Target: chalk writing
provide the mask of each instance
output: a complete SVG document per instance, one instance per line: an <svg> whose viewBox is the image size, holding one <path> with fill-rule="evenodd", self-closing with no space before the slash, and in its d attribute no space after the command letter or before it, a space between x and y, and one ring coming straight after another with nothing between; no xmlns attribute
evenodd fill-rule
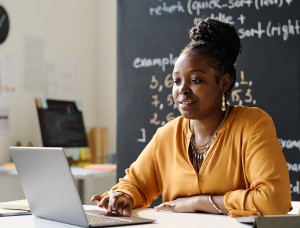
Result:
<svg viewBox="0 0 300 228"><path fill-rule="evenodd" d="M244 71L240 71L239 79L237 76L237 80L235 83L234 87L231 92L231 101L226 102L230 105L234 105L238 104L241 105L245 104L249 106L250 105L254 105L256 104L256 100L253 98L252 93L252 85L253 85L252 81L248 81L246 80Z"/></svg>
<svg viewBox="0 0 300 228"><path fill-rule="evenodd" d="M139 142L145 143L146 141L146 129L145 128L141 128L140 130L142 134L142 137L136 140Z"/></svg>
<svg viewBox="0 0 300 228"><path fill-rule="evenodd" d="M173 119L175 118L175 114L172 110L176 109L171 91L173 84L172 74L167 74L163 79L161 84L156 75L152 75L150 80L149 87L155 94L152 95L151 105L153 106L154 110L152 116L149 121L150 125L161 126ZM170 93L166 93L166 96L162 93L163 89L170 91ZM166 111L162 112L165 106L165 103L168 110L167 110L167 114L164 114Z"/></svg>
<svg viewBox="0 0 300 228"><path fill-rule="evenodd" d="M223 3L219 0L207 0L203 1L191 0L187 0L186 10L183 4L179 1L175 4L169 5L165 2L160 1L160 5L155 7L150 7L149 12L151 16L155 15L160 16L166 13L171 14L175 13L195 15L194 22L205 17L209 17L235 25L236 24L245 25L247 21L247 16L241 13L235 18L231 15L226 14L223 12L217 12L218 10L229 9L229 10L245 8L252 8L259 11L263 8L272 7L282 8L284 6L291 7L294 0L228 0ZM250 38L256 38L260 39L264 37L270 38L275 37L281 37L285 42L292 36L300 36L300 20L298 19L287 18L285 21L274 21L270 20L266 22L257 21L257 24L251 25L247 25L247 27L237 27L238 32L241 39ZM149 59L137 59L137 66L139 66L139 62L143 62L145 66L149 65ZM208 15L203 14L200 12L206 10L210 10L215 11ZM165 65L162 63L155 63L161 66ZM168 61L167 59L163 59L163 61Z"/></svg>
<svg viewBox="0 0 300 228"><path fill-rule="evenodd" d="M295 148L299 150L300 150L300 140L296 140L284 139L279 138L279 142L284 150L285 147L287 149L291 149Z"/></svg>
<svg viewBox="0 0 300 228"><path fill-rule="evenodd" d="M187 12L190 15L195 15L200 16L202 11L209 10L218 10L229 9L231 10L241 8L253 8L259 11L263 8L270 7L275 7L280 8L284 6L291 6L294 0L228 0L227 2L221 3L221 0L208 0L202 1L192 0L188 0L186 6L186 10L183 4L179 1L175 4L168 4L164 1L159 0L159 5L149 8L149 16L160 16L164 14L173 14L178 13L183 14Z"/></svg>
<svg viewBox="0 0 300 228"><path fill-rule="evenodd" d="M210 18L214 19L228 23L235 25L233 24L235 24L235 20L233 16L229 15L224 14L226 13L217 12L219 13L214 14L216 13L210 13L212 14L208 15ZM196 17L194 19L194 23L198 22L196 21L203 18L206 16L200 18Z"/></svg>
<svg viewBox="0 0 300 228"><path fill-rule="evenodd" d="M263 7L276 6L280 7L279 8L283 6L285 2L288 5L292 5L290 4L294 1L292 0L255 0L255 8L258 10Z"/></svg>
<svg viewBox="0 0 300 228"><path fill-rule="evenodd" d="M291 193L300 194L300 182L297 180L295 184L291 183L290 184L290 189Z"/></svg>
<svg viewBox="0 0 300 228"><path fill-rule="evenodd" d="M298 163L289 163L287 162L288 169L289 171L298 172L300 171L300 164Z"/></svg>
<svg viewBox="0 0 300 228"><path fill-rule="evenodd" d="M280 23L274 24L274 22L270 21L264 26L263 26L261 22L258 22L256 28L239 28L238 30L240 38L243 39L247 37L256 37L260 39L264 34L268 37L276 37L274 36L281 37L285 41L287 41L290 35L291 36L300 35L300 29L299 20L295 20L293 21L289 19L285 24Z"/></svg>
<svg viewBox="0 0 300 228"><path fill-rule="evenodd" d="M173 66L175 63L177 59L177 57L174 57L172 53L170 53L168 57L160 58L146 58L136 57L133 61L133 67L136 68L144 68L157 66L161 67L161 68L163 72L166 70L166 66Z"/></svg>
<svg viewBox="0 0 300 228"><path fill-rule="evenodd" d="M167 3L165 2L161 3L163 4L155 7L150 7L149 11L149 15L155 15L160 16L164 14L165 13L171 14L174 13L185 13L185 10L180 1L178 1L177 4L173 5L167 5Z"/></svg>
<svg viewBox="0 0 300 228"><path fill-rule="evenodd" d="M189 0L187 3L187 12L191 15L195 14L199 16L200 15L202 10L211 10L218 9L216 10L228 9L245 8L249 8L254 7L258 10L259 10L264 7L276 7L280 8L284 5L290 6L292 4L293 0L244 0L228 0L227 3L223 3L222 4L220 0L207 0L203 1Z"/></svg>

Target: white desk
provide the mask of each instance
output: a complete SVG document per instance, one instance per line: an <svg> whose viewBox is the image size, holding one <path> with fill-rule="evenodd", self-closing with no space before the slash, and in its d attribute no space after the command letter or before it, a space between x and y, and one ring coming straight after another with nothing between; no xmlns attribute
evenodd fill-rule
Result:
<svg viewBox="0 0 300 228"><path fill-rule="evenodd" d="M216 215L201 213L175 213L166 211L164 212L157 212L150 208L145 209L139 209L133 210L133 215L136 215L142 217L154 219L157 221L150 224L138 225L131 226L134 228L145 228L149 227L160 228L191 228L208 227L237 228L241 228L252 227L252 225L248 225L239 223L235 219L225 215ZM78 226L76 226L52 221L38 218L31 215L27 215L23 216L0 217L0 228L15 228L19 227L32 228L74 228ZM294 210L289 214L296 214L299 210L300 206L300 202L293 202ZM84 205L85 209L94 210L103 210L96 206L90 205ZM129 227L127 226L117 226L120 227Z"/></svg>
<svg viewBox="0 0 300 228"><path fill-rule="evenodd" d="M100 194L110 189L116 182L116 171L97 171L87 170L83 168L72 167L71 169L80 195L83 203L87 205L92 204L90 201L91 196L95 194ZM16 169L0 166L0 201L7 201L19 199L24 199L25 197L17 175Z"/></svg>
<svg viewBox="0 0 300 228"><path fill-rule="evenodd" d="M150 208L148 209L139 209L133 211L133 215L137 215L143 217L157 220L155 222L150 224L137 225L131 226L134 228L146 228L150 227L161 228L170 228L168 227L177 228L190 228L209 227L236 228L234 227L243 228L248 228L253 226L239 223L233 218L223 215L216 215L200 213L184 213L162 212L157 212ZM78 227L72 225L61 223L56 222L48 220L37 218L31 215L27 215L23 216L0 217L0 228L15 228L19 227L32 228L73 228ZM98 207L90 205L86 206L84 207L88 209L94 209ZM129 227L127 226L117 226L120 227Z"/></svg>

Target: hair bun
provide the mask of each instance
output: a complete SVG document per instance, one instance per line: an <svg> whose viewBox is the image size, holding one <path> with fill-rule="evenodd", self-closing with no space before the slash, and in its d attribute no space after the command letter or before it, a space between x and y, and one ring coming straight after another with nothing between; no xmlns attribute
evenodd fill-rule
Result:
<svg viewBox="0 0 300 228"><path fill-rule="evenodd" d="M203 20L198 20L198 21L194 27L192 28L191 29L189 35L190 33L190 38L195 41L203 43L210 43L214 42L214 38L210 27L208 23L207 23Z"/></svg>
<svg viewBox="0 0 300 228"><path fill-rule="evenodd" d="M207 18L202 20L198 20L194 27L191 28L189 32L190 37L193 41L198 42L201 44L214 46L219 48L224 49L227 54L228 58L231 58L234 63L238 56L241 51L241 45L240 40L235 29L231 24L222 22L211 18Z"/></svg>

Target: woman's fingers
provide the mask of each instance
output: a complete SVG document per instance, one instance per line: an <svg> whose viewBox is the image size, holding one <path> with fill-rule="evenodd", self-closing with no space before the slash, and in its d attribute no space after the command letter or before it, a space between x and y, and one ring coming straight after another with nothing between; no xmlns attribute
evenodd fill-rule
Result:
<svg viewBox="0 0 300 228"><path fill-rule="evenodd" d="M116 206L118 199L118 195L113 192L110 191L109 194L109 199L107 209L107 213L111 214L116 213L117 213Z"/></svg>
<svg viewBox="0 0 300 228"><path fill-rule="evenodd" d="M100 201L101 200L101 196L99 195L94 195L91 197L91 201Z"/></svg>
<svg viewBox="0 0 300 228"><path fill-rule="evenodd" d="M94 195L91 197L91 201L97 201L97 206L105 208L107 208L109 199L109 196L103 197L103 198L99 195Z"/></svg>
<svg viewBox="0 0 300 228"><path fill-rule="evenodd" d="M100 207L106 208L107 209L109 201L109 196L105 196L107 197L104 197L99 201L97 205Z"/></svg>
<svg viewBox="0 0 300 228"><path fill-rule="evenodd" d="M154 208L156 211L167 210L172 210L173 207L170 203L166 202L164 203L163 203L159 205L154 207Z"/></svg>
<svg viewBox="0 0 300 228"><path fill-rule="evenodd" d="M93 201L97 201L97 205L100 207L106 208L107 210L107 214L112 215L118 215L129 216L131 215L132 207L132 199L124 193L120 192L114 192L110 191L108 195L102 198L100 195L95 195L91 197L92 202Z"/></svg>

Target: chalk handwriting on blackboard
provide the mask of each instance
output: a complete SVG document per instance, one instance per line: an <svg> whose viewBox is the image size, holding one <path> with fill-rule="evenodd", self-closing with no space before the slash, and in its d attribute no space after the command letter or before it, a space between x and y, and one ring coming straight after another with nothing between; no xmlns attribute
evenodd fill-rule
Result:
<svg viewBox="0 0 300 228"><path fill-rule="evenodd" d="M261 38L265 35L270 38L273 37L282 37L283 41L287 41L290 36L300 35L300 24L299 20L292 20L288 19L287 22L282 23L282 22L275 23L271 21L269 21L265 24L263 26L262 22L258 21L257 23L257 27L247 28L239 28L238 30L240 38L243 39L247 37L256 37L260 39Z"/></svg>
<svg viewBox="0 0 300 228"><path fill-rule="evenodd" d="M294 0L229 0L223 3L219 0L208 0L202 1L192 0L188 0L186 6L186 10L180 0L173 4L169 4L165 1L159 0L158 6L149 7L149 16L160 16L164 14L170 14L181 13L183 14L187 12L190 16L195 14L199 16L203 10L214 10L231 9L229 10L240 8L254 8L257 10L268 7L276 7L280 8L284 6L291 6Z"/></svg>
<svg viewBox="0 0 300 228"><path fill-rule="evenodd" d="M279 141L283 149L285 148L288 149L292 149L296 148L296 149L300 150L300 138L299 140L283 139L279 138Z"/></svg>
<svg viewBox="0 0 300 228"><path fill-rule="evenodd" d="M300 194L300 182L297 180L295 184L291 183L290 185L290 189L291 193L293 193Z"/></svg>
<svg viewBox="0 0 300 228"><path fill-rule="evenodd" d="M160 16L164 14L184 14L195 15L194 22L199 19L206 17L210 17L222 21L233 24L242 25L246 27L238 27L238 32L241 39L248 38L256 38L260 39L264 37L270 38L275 37L281 37L285 42L292 36L300 36L300 20L290 18L280 21L268 21L266 22L258 21L254 24L246 25L248 16L244 14L240 14L235 18L231 15L227 15L222 12L215 12L218 10L222 10L227 9L231 10L245 8L252 8L258 11L262 10L263 8L272 7L282 8L283 6L288 7L292 7L294 0L228 0L223 3L219 0L208 0L202 1L192 0L188 0L185 7L179 0L176 4L167 4L165 1L159 0L158 6L149 7L149 16ZM206 10L212 10L215 11L208 16L201 13Z"/></svg>
<svg viewBox="0 0 300 228"><path fill-rule="evenodd" d="M183 6L179 0L176 4L172 5L167 5L167 3L165 2L161 3L163 4L158 6L152 7L150 7L149 12L149 13L151 16L154 15L160 16L166 13L170 14L177 13L185 13L185 10Z"/></svg>
<svg viewBox="0 0 300 228"><path fill-rule="evenodd" d="M136 140L139 142L145 143L146 141L146 129L145 128L141 128L140 130L142 134L142 137Z"/></svg>
<svg viewBox="0 0 300 228"><path fill-rule="evenodd" d="M175 63L177 59L171 52L168 57L159 58L146 58L136 57L133 61L133 67L136 68L143 68L157 66L161 67L161 68L163 72L166 70L166 66L173 66Z"/></svg>
<svg viewBox="0 0 300 228"><path fill-rule="evenodd" d="M201 14L201 10L205 10L207 9L211 10L216 9L220 10L225 9L245 8L249 8L254 7L258 10L265 7L276 7L280 8L285 5L289 6L292 4L293 0L228 0L227 3L221 3L220 0L209 0L203 1L189 0L187 3L188 14L193 15L195 12L198 16L199 15Z"/></svg>
<svg viewBox="0 0 300 228"><path fill-rule="evenodd" d="M292 150L295 148L299 150L300 150L300 140L283 139L279 138L279 141L282 146L283 149L288 150ZM296 173L294 174L299 175L300 169L300 163L294 162L293 163L287 162L287 165L289 173L291 174ZM300 184L299 180L296 180L295 184L291 178L290 189L291 193L300 195Z"/></svg>
<svg viewBox="0 0 300 228"><path fill-rule="evenodd" d="M255 105L256 104L256 100L253 97L252 92L252 88L253 82L251 81L247 81L245 77L245 73L244 71L240 71L240 74L235 83L234 87L231 92L231 101L226 102L230 105L234 105L238 104L240 105L245 104L249 106L251 105Z"/></svg>
<svg viewBox="0 0 300 228"><path fill-rule="evenodd" d="M300 172L300 164L298 163L288 163L287 161L288 170L294 172Z"/></svg>
<svg viewBox="0 0 300 228"><path fill-rule="evenodd" d="M154 112L149 122L152 125L163 125L171 120L175 118L175 115L173 111L169 112L161 119L158 112L163 110L165 106L169 108L167 109L169 110L171 106L171 110L176 108L174 104L174 101L172 96L171 89L173 85L173 81L172 76L171 74L167 74L164 78L162 83L161 84L156 75L152 75L151 78L150 82L149 87L153 92L151 104L154 108ZM162 91L165 89L171 92L166 94L166 96L162 95Z"/></svg>

